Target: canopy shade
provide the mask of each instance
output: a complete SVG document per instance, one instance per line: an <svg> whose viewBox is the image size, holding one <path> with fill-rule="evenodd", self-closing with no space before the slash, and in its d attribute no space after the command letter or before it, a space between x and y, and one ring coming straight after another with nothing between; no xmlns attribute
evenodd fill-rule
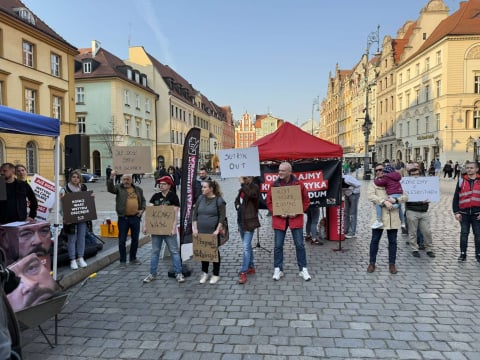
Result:
<svg viewBox="0 0 480 360"><path fill-rule="evenodd" d="M36 135L49 136L55 137L60 135L60 120L44 116L21 111L0 105L0 132Z"/></svg>
<svg viewBox="0 0 480 360"><path fill-rule="evenodd" d="M274 132L254 142L251 146L257 146L259 151L259 161L275 161L309 159L334 158L341 158L343 155L343 148L339 145L323 140L304 131L291 123L286 122Z"/></svg>

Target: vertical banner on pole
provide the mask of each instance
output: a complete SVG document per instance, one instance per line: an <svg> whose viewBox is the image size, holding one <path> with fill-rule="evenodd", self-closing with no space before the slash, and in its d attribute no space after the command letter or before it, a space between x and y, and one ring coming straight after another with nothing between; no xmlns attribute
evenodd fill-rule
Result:
<svg viewBox="0 0 480 360"><path fill-rule="evenodd" d="M191 128L187 134L184 143L182 161L181 201L180 218L180 232L181 256L183 261L193 257L192 232L192 209L194 204L193 201L197 198L199 194L195 194L195 185L199 155L200 133L200 128Z"/></svg>

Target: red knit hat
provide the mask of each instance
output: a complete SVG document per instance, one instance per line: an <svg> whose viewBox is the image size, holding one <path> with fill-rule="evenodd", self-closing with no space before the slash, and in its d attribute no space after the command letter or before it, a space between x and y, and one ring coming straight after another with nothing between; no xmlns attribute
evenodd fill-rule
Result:
<svg viewBox="0 0 480 360"><path fill-rule="evenodd" d="M171 177L167 175L162 177L157 180L157 183L163 182L167 183L171 186L174 186L174 183Z"/></svg>

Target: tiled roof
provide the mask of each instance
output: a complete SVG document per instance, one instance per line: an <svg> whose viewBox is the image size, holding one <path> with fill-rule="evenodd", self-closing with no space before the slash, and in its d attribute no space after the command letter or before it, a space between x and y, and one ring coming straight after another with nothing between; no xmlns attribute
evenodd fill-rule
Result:
<svg viewBox="0 0 480 360"><path fill-rule="evenodd" d="M401 57L410 38L416 25L416 22L410 22L410 23L406 32L403 38L399 39L393 39L392 42L392 46L394 53L394 63L397 64L401 61Z"/></svg>
<svg viewBox="0 0 480 360"><path fill-rule="evenodd" d="M77 49L72 45L65 40L45 23L35 14L19 0L0 0L0 11L14 18L24 22L28 26L34 27L37 30L56 40L65 44L73 49ZM16 8L24 8L28 9L34 18L35 22L35 25L21 19L14 10Z"/></svg>

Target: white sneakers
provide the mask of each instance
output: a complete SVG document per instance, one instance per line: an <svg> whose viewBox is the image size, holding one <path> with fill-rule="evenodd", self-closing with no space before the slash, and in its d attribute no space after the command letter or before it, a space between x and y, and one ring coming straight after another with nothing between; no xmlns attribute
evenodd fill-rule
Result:
<svg viewBox="0 0 480 360"><path fill-rule="evenodd" d="M83 257L79 257L77 261L79 266L82 268L84 268L88 266Z"/></svg>
<svg viewBox="0 0 480 360"><path fill-rule="evenodd" d="M376 220L372 225L371 228L373 229L377 229L383 227L384 224L380 221Z"/></svg>
<svg viewBox="0 0 480 360"><path fill-rule="evenodd" d="M284 275L283 271L279 270L281 269L277 267L274 269L274 273L272 278L276 281L280 280L280 278L284 276Z"/></svg>
<svg viewBox="0 0 480 360"><path fill-rule="evenodd" d="M206 282L208 278L208 274L203 272L199 281L200 285L201 284L207 283Z"/></svg>
<svg viewBox="0 0 480 360"><path fill-rule="evenodd" d="M88 266L83 257L81 257L76 260L71 260L70 264L70 268L73 270L77 270L80 265L81 268L85 268ZM78 261L78 263L76 262Z"/></svg>
<svg viewBox="0 0 480 360"><path fill-rule="evenodd" d="M77 270L78 268L78 267L77 263L75 259L71 260L70 264L70 268L73 270Z"/></svg>
<svg viewBox="0 0 480 360"><path fill-rule="evenodd" d="M209 283L211 284L215 284L219 281L220 277L218 276L212 275L212 276Z"/></svg>
<svg viewBox="0 0 480 360"><path fill-rule="evenodd" d="M309 273L308 272L307 268L304 267L299 273L299 276L303 278L306 282L307 281L311 280L311 277Z"/></svg>

